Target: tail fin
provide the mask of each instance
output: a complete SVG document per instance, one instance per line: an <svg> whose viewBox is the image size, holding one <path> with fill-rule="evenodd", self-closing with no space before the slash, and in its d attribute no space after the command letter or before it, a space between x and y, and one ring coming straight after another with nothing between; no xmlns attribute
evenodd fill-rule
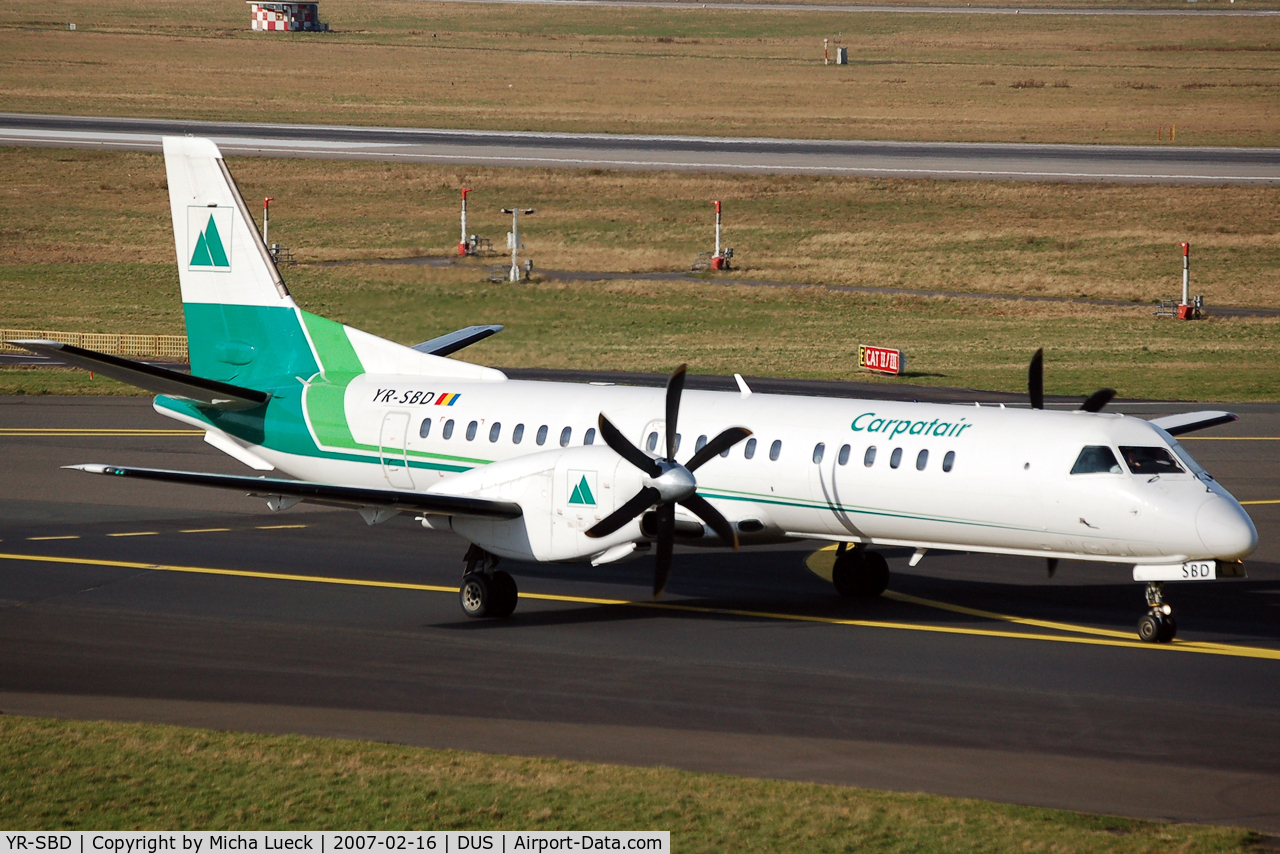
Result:
<svg viewBox="0 0 1280 854"><path fill-rule="evenodd" d="M163 137L163 144L192 374L261 390L280 383L293 385L293 377L308 378L316 374L396 373L496 381L506 379L500 371L420 352L300 310L294 302L216 145L208 139L189 137Z"/></svg>
<svg viewBox="0 0 1280 854"><path fill-rule="evenodd" d="M309 346L299 327L297 309L279 272L216 145L208 139L191 137L164 137L163 143L177 258L192 370L195 375L221 380L260 381L307 371L312 360Z"/></svg>

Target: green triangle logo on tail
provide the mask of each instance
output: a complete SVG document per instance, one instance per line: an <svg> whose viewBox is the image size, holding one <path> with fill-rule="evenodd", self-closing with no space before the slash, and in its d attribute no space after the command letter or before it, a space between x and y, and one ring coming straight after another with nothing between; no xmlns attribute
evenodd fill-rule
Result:
<svg viewBox="0 0 1280 854"><path fill-rule="evenodd" d="M571 505L589 505L594 506L597 502L590 488L586 475L583 474L578 484L573 487L568 503Z"/></svg>
<svg viewBox="0 0 1280 854"><path fill-rule="evenodd" d="M209 213L206 225L199 231L189 264L191 268L211 268L229 270L230 266L229 258L213 212Z"/></svg>

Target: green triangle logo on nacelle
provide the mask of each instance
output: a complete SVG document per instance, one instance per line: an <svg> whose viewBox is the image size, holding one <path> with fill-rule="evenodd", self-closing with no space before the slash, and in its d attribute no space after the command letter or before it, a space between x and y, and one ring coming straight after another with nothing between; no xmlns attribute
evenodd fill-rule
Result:
<svg viewBox="0 0 1280 854"><path fill-rule="evenodd" d="M582 474L578 483L573 486L568 503L571 505L584 505L595 506L597 503L592 491L586 474Z"/></svg>
<svg viewBox="0 0 1280 854"><path fill-rule="evenodd" d="M189 238L193 238L189 269L209 269L221 271L229 271L231 266L229 252L222 234L230 235L231 217L231 209L222 209L198 208L192 207L189 211Z"/></svg>

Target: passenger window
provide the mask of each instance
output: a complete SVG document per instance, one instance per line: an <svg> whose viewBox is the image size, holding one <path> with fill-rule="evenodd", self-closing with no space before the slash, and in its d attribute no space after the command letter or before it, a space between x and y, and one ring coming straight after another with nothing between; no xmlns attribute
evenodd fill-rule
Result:
<svg viewBox="0 0 1280 854"><path fill-rule="evenodd" d="M466 437L467 441L473 441L476 435L478 424L476 421L471 421L468 425L466 432Z"/></svg>
<svg viewBox="0 0 1280 854"><path fill-rule="evenodd" d="M903 454L902 448L895 448L891 454L890 463L891 468L896 469L899 467Z"/></svg>
<svg viewBox="0 0 1280 854"><path fill-rule="evenodd" d="M695 453L702 450L706 445L708 441L708 437L705 435L700 435L697 439L695 443Z"/></svg>
<svg viewBox="0 0 1280 854"><path fill-rule="evenodd" d="M1177 462L1169 451L1162 447L1120 446L1121 454L1130 471L1135 475L1158 474L1170 474L1183 473L1184 469Z"/></svg>
<svg viewBox="0 0 1280 854"><path fill-rule="evenodd" d="M842 466L846 465L850 457L851 445L845 444L840 449L838 455L838 464Z"/></svg>
<svg viewBox="0 0 1280 854"><path fill-rule="evenodd" d="M540 446L545 444L548 434L548 425L543 425L539 427L536 436L536 444Z"/></svg>
<svg viewBox="0 0 1280 854"><path fill-rule="evenodd" d="M491 427L489 434L489 441L492 443L498 441L501 431L501 422L495 422Z"/></svg>
<svg viewBox="0 0 1280 854"><path fill-rule="evenodd" d="M754 437L747 440L744 450L744 455L745 459L752 459L756 449L757 441Z"/></svg>
<svg viewBox="0 0 1280 854"><path fill-rule="evenodd" d="M1104 473L1121 474L1122 470L1111 448L1106 446L1086 446L1080 453L1071 470L1071 474Z"/></svg>
<svg viewBox="0 0 1280 854"><path fill-rule="evenodd" d="M775 440L771 445L769 455L770 461L776 461L779 457L782 446L781 440Z"/></svg>
<svg viewBox="0 0 1280 854"><path fill-rule="evenodd" d="M427 438L429 435L432 423L432 419L426 418L421 423L419 432L420 438Z"/></svg>
<svg viewBox="0 0 1280 854"><path fill-rule="evenodd" d="M956 456L954 451L948 451L943 458L942 469L945 472L950 472L954 466L955 456Z"/></svg>
<svg viewBox="0 0 1280 854"><path fill-rule="evenodd" d="M589 428L586 432L584 438L584 445L593 445L596 437L596 428Z"/></svg>
<svg viewBox="0 0 1280 854"><path fill-rule="evenodd" d="M523 437L525 426L522 422L513 429L512 438L513 444L520 444Z"/></svg>
<svg viewBox="0 0 1280 854"><path fill-rule="evenodd" d="M571 427L564 427L560 436L560 446L563 447L567 446L570 442L572 431Z"/></svg>
<svg viewBox="0 0 1280 854"><path fill-rule="evenodd" d="M657 431L650 433L647 440L646 447L650 453L655 453L659 437Z"/></svg>
<svg viewBox="0 0 1280 854"><path fill-rule="evenodd" d="M728 457L732 447L726 447L720 454L721 457L726 458Z"/></svg>
<svg viewBox="0 0 1280 854"><path fill-rule="evenodd" d="M872 467L876 458L876 446L868 446L864 455L864 467Z"/></svg>
<svg viewBox="0 0 1280 854"><path fill-rule="evenodd" d="M917 456L916 465L917 470L922 471L926 468L928 459L929 452L926 450L921 450Z"/></svg>
<svg viewBox="0 0 1280 854"><path fill-rule="evenodd" d="M446 440L450 440L453 433L455 422L451 419L444 424L442 436Z"/></svg>
<svg viewBox="0 0 1280 854"><path fill-rule="evenodd" d="M825 444L820 442L815 445L812 459L814 464L821 464L825 450Z"/></svg>

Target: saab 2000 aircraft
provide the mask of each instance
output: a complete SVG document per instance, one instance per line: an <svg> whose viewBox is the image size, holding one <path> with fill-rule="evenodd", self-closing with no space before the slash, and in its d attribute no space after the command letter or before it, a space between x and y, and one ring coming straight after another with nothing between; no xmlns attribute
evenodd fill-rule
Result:
<svg viewBox="0 0 1280 854"><path fill-rule="evenodd" d="M516 584L497 560L607 563L655 552L655 597L665 586L675 542L734 548L798 538L839 542L832 581L843 596L874 597L887 588L888 564L872 546L914 547L913 566L928 549L1045 557L1051 574L1060 558L1132 565L1134 580L1149 582L1138 635L1151 642L1171 640L1177 628L1162 595L1163 581L1240 576L1258 533L1240 504L1198 465L1173 436L1234 419L1231 413L1203 412L1148 421L1100 411L1115 392L1102 389L1076 411L1043 411L1041 354L1031 361L1030 410L755 394L739 378L739 392L684 392L683 365L663 389L510 380L497 370L443 357L496 330L479 326L410 348L309 313L295 305L215 144L203 138L167 137L163 143L191 365L189 375L49 341L12 342L154 392L157 412L204 430L207 442L257 471L278 471L293 478L224 475L97 464L70 466L91 473L233 489L263 498L277 511L304 501L355 508L371 526L400 512L415 513L426 528L452 531L470 543L459 599L470 617L509 616L517 604Z"/></svg>

